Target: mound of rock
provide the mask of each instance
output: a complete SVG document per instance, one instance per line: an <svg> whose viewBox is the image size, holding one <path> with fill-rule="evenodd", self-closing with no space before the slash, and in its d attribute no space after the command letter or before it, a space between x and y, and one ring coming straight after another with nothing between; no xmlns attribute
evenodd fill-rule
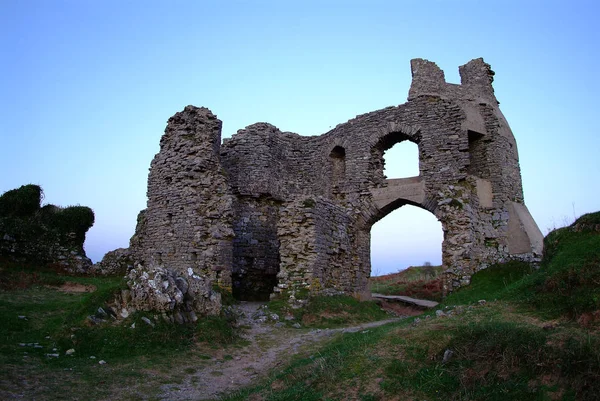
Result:
<svg viewBox="0 0 600 401"><path fill-rule="evenodd" d="M166 268L162 266L145 267L139 264L127 274L130 293L130 305L137 310L160 312L178 323L193 322L197 320L197 315L218 315L221 310L221 295L212 289L211 282L195 274L189 267L187 276L180 275L175 270Z"/></svg>

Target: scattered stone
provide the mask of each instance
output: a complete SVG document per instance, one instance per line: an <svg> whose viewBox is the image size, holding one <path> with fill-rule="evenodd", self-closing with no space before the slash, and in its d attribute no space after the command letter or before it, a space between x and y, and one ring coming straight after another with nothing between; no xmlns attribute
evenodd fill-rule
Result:
<svg viewBox="0 0 600 401"><path fill-rule="evenodd" d="M100 360L98 363L101 365L107 364L107 362L103 360Z"/></svg>
<svg viewBox="0 0 600 401"><path fill-rule="evenodd" d="M478 302L479 305L484 305L488 302L484 299L480 300Z"/></svg>
<svg viewBox="0 0 600 401"><path fill-rule="evenodd" d="M281 328L286 326L287 325L283 322L276 322L274 326L278 328Z"/></svg>
<svg viewBox="0 0 600 401"><path fill-rule="evenodd" d="M448 349L446 349L443 356L442 363L443 364L444 364L448 363L451 359L454 353L452 350Z"/></svg>
<svg viewBox="0 0 600 401"><path fill-rule="evenodd" d="M65 355L72 355L76 352L75 351L72 347L71 349L68 349L65 353Z"/></svg>
<svg viewBox="0 0 600 401"><path fill-rule="evenodd" d="M130 327L131 329L135 329L136 325L135 321Z"/></svg>
<svg viewBox="0 0 600 401"><path fill-rule="evenodd" d="M18 319L24 320L28 320L26 316L22 315L20 315L19 314Z"/></svg>
<svg viewBox="0 0 600 401"><path fill-rule="evenodd" d="M155 326L155 325L150 319L146 317L142 317L141 319L147 324L154 328Z"/></svg>
<svg viewBox="0 0 600 401"><path fill-rule="evenodd" d="M51 358L58 358L59 356L59 354L57 353L50 353L45 355L48 357Z"/></svg>
<svg viewBox="0 0 600 401"><path fill-rule="evenodd" d="M195 312L199 312L203 315L217 315L221 310L221 295L213 290L211 281L207 280L196 274L192 268L183 276L181 272L160 266L155 266L147 268L139 264L127 274L128 284L131 290L131 297L130 306L141 311L152 311L171 315L177 323L183 323L194 322L197 317Z"/></svg>
<svg viewBox="0 0 600 401"><path fill-rule="evenodd" d="M90 356L89 359L96 359L96 357L94 356Z"/></svg>
<svg viewBox="0 0 600 401"><path fill-rule="evenodd" d="M436 310L435 315L436 313L436 317L443 317L447 315L443 312L445 311L440 310Z"/></svg>
<svg viewBox="0 0 600 401"><path fill-rule="evenodd" d="M105 320L99 318L93 315L89 315L87 318L87 322L88 322L92 325L97 325L105 322Z"/></svg>
<svg viewBox="0 0 600 401"><path fill-rule="evenodd" d="M292 326L293 328L300 329L301 327L300 323L294 323Z"/></svg>

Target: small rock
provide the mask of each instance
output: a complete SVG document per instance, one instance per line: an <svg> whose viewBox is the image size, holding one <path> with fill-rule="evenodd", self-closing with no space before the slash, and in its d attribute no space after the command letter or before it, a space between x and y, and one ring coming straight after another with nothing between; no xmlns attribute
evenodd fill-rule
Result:
<svg viewBox="0 0 600 401"><path fill-rule="evenodd" d="M106 361L102 360L101 359L98 363L101 365L103 365L107 363Z"/></svg>
<svg viewBox="0 0 600 401"><path fill-rule="evenodd" d="M483 300L479 300L478 303L480 305L484 305L488 302L486 300L482 299Z"/></svg>
<svg viewBox="0 0 600 401"><path fill-rule="evenodd" d="M449 362L453 355L453 351L449 349L446 349L443 356L442 364L445 364Z"/></svg>
<svg viewBox="0 0 600 401"><path fill-rule="evenodd" d="M96 359L96 357L94 356L90 356L89 359Z"/></svg>
<svg viewBox="0 0 600 401"><path fill-rule="evenodd" d="M270 315L270 319L276 321L278 321L280 319L279 315L275 313L271 313Z"/></svg>
<svg viewBox="0 0 600 401"><path fill-rule="evenodd" d="M72 347L71 349L68 349L65 353L65 355L71 355L75 353L75 351Z"/></svg>
<svg viewBox="0 0 600 401"><path fill-rule="evenodd" d="M300 329L301 327L302 326L298 323L294 323L292 326L293 328Z"/></svg>
<svg viewBox="0 0 600 401"><path fill-rule="evenodd" d="M34 348L39 349L43 348L44 347L38 344L36 344L35 343Z"/></svg>
<svg viewBox="0 0 600 401"><path fill-rule="evenodd" d="M26 344L24 343L19 343L18 345L22 347L26 346Z"/></svg>
<svg viewBox="0 0 600 401"><path fill-rule="evenodd" d="M412 324L414 326L418 326L416 325L420 324L421 320L420 318L415 318Z"/></svg>
<svg viewBox="0 0 600 401"><path fill-rule="evenodd" d="M46 354L47 357L52 358L58 358L59 356L59 354L57 353L53 353L49 354Z"/></svg>
<svg viewBox="0 0 600 401"><path fill-rule="evenodd" d="M150 319L146 317L142 317L141 319L147 324L154 328L155 326L155 325Z"/></svg>
<svg viewBox="0 0 600 401"><path fill-rule="evenodd" d="M436 317L443 317L447 315L441 310L436 310L435 315L436 313Z"/></svg>
<svg viewBox="0 0 600 401"><path fill-rule="evenodd" d="M101 307L100 306L97 310L97 314L101 317L108 317L108 315L106 311Z"/></svg>
<svg viewBox="0 0 600 401"><path fill-rule="evenodd" d="M135 321L130 327L131 329L135 329L136 325L135 327Z"/></svg>
<svg viewBox="0 0 600 401"><path fill-rule="evenodd" d="M22 315L20 315L19 314L18 319L24 320L28 320L26 316Z"/></svg>
<svg viewBox="0 0 600 401"><path fill-rule="evenodd" d="M104 322L104 320L96 317L97 316L89 315L87 318L88 321L93 325L99 324Z"/></svg>
<svg viewBox="0 0 600 401"><path fill-rule="evenodd" d="M127 318L129 315L129 313L127 309L126 308L122 308L120 312L120 316L123 318Z"/></svg>
<svg viewBox="0 0 600 401"><path fill-rule="evenodd" d="M283 322L279 322L275 323L274 327L281 328L281 327L285 327L285 323Z"/></svg>

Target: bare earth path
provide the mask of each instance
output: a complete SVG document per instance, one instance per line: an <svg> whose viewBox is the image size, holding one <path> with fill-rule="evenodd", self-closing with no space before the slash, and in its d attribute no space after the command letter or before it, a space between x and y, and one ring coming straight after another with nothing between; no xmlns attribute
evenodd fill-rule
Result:
<svg viewBox="0 0 600 401"><path fill-rule="evenodd" d="M378 326L399 320L399 318L367 323L352 327L333 329L312 330L277 327L273 324L263 323L252 317L264 303L243 302L237 307L239 312L243 313L242 324L249 327L244 336L248 343L244 348L225 351L231 353L216 360L200 364L195 372L186 375L182 383L162 385L160 399L165 400L209 400L218 398L221 394L230 393L240 388L256 383L258 379L266 377L272 369L284 364L294 355L300 352L305 346L321 342L337 333L355 332Z"/></svg>

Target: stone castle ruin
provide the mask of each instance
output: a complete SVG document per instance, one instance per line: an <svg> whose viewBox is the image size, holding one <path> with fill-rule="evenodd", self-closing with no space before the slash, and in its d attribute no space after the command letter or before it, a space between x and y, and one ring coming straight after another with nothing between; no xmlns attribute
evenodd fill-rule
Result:
<svg viewBox="0 0 600 401"><path fill-rule="evenodd" d="M370 231L373 224L397 208L410 204L432 212L443 226L444 292L468 284L473 273L491 264L512 259L535 261L541 256L543 237L524 203L516 140L499 108L492 85L494 72L480 57L460 67L461 85L445 83L444 72L434 63L423 59L411 60L412 82L406 103L361 115L320 136L301 136L265 123L253 124L221 142L221 121L208 109L188 106L170 118L149 172L147 208L140 213L129 251L136 267L129 274L134 305L174 310L179 307L193 313L216 313L220 308L219 291L230 289L239 300L266 300L276 295L300 302L312 294L349 294L359 296L368 294L370 271ZM384 175L384 152L403 140L418 144L419 176L388 180ZM145 285L151 292L138 290Z"/></svg>

